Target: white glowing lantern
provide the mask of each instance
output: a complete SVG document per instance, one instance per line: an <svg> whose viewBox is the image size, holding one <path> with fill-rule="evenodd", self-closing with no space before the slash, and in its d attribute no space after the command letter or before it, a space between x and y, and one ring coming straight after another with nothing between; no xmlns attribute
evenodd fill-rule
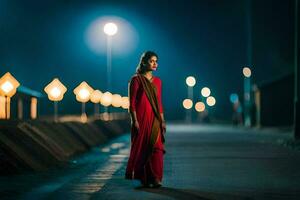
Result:
<svg viewBox="0 0 300 200"><path fill-rule="evenodd" d="M80 85L75 88L74 91L73 91L76 96L76 100L83 103L88 102L93 91L94 91L93 88L88 85L84 80Z"/></svg>
<svg viewBox="0 0 300 200"><path fill-rule="evenodd" d="M116 94L112 95L112 104L111 102L112 106L117 107L121 107L122 105L122 98L119 94Z"/></svg>
<svg viewBox="0 0 300 200"><path fill-rule="evenodd" d="M202 87L201 93L203 97L208 97L211 93L210 89L208 87L204 87L203 89Z"/></svg>
<svg viewBox="0 0 300 200"><path fill-rule="evenodd" d="M213 96L209 96L206 100L207 104L210 106L214 106L216 103L216 101L214 97Z"/></svg>
<svg viewBox="0 0 300 200"><path fill-rule="evenodd" d="M91 102L96 103L100 103L101 99L101 98L103 94L100 90L94 90L93 93L92 93L90 98Z"/></svg>
<svg viewBox="0 0 300 200"><path fill-rule="evenodd" d="M102 93L104 94L102 95L100 103L104 106L108 107L109 106L112 104L112 94L109 92L104 92L106 93Z"/></svg>
<svg viewBox="0 0 300 200"><path fill-rule="evenodd" d="M186 78L186 83L189 87L193 87L196 83L196 79L192 76L190 76Z"/></svg>
<svg viewBox="0 0 300 200"><path fill-rule="evenodd" d="M248 67L244 67L243 70L243 75L248 78L251 76L251 72L252 73L250 68Z"/></svg>
<svg viewBox="0 0 300 200"><path fill-rule="evenodd" d="M54 101L61 101L63 99L64 95L67 90L67 88L60 82L58 78L56 78L48 84L44 89L45 92L47 93L49 100Z"/></svg>
<svg viewBox="0 0 300 200"><path fill-rule="evenodd" d="M0 79L0 95L4 96L11 97L16 93L16 89L20 86L20 84L8 71L7 73L3 75Z"/></svg>
<svg viewBox="0 0 300 200"><path fill-rule="evenodd" d="M129 107L130 102L129 104L129 98L127 97L122 97L122 108L124 109L128 109Z"/></svg>

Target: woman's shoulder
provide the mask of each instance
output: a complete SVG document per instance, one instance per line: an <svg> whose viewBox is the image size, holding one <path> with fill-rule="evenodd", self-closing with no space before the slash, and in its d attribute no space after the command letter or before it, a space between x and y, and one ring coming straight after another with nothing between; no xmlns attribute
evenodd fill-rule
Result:
<svg viewBox="0 0 300 200"><path fill-rule="evenodd" d="M161 83L162 82L160 78L161 77L155 76L154 75L154 80Z"/></svg>
<svg viewBox="0 0 300 200"><path fill-rule="evenodd" d="M133 82L138 81L138 74L134 74L129 80L129 82Z"/></svg>

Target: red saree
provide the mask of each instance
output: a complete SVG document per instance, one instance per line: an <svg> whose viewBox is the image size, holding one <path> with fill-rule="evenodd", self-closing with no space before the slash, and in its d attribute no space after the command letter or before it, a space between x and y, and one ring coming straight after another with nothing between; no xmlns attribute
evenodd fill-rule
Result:
<svg viewBox="0 0 300 200"><path fill-rule="evenodd" d="M141 75L138 74L133 76L129 84L130 112L135 111L139 125L139 131L134 127L131 128L131 149L126 171L126 179L137 179L144 183L152 183L156 181L160 182L162 181L163 171L164 138L161 126L162 122L160 114L163 110L161 98L161 81L158 77L154 77L151 83L148 79Z"/></svg>

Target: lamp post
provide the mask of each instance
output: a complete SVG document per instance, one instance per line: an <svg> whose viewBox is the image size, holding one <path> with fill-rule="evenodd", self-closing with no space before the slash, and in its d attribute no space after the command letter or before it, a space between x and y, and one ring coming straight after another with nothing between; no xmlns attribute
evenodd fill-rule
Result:
<svg viewBox="0 0 300 200"><path fill-rule="evenodd" d="M193 103L193 87L194 87L196 83L196 79L192 76L188 76L186 79L187 88L188 92L188 97ZM186 121L190 123L192 122L192 110L190 109L186 109Z"/></svg>
<svg viewBox="0 0 300 200"><path fill-rule="evenodd" d="M100 90L94 90L91 95L90 98L91 102L94 103L94 113L95 117L99 115L99 104L101 100L101 98L103 94Z"/></svg>
<svg viewBox="0 0 300 200"><path fill-rule="evenodd" d="M112 67L112 36L113 36L117 33L118 29L117 25L114 23L110 22L105 24L103 30L104 32L107 36L107 90L110 91L111 91L112 83L111 79ZM105 111L108 112L108 107L105 107Z"/></svg>
<svg viewBox="0 0 300 200"><path fill-rule="evenodd" d="M198 113L198 120L201 120L201 114L205 109L205 104L202 102L200 101L195 104L195 109Z"/></svg>
<svg viewBox="0 0 300 200"><path fill-rule="evenodd" d="M251 99L251 75L252 73L250 68L249 67L245 67L243 68L244 82L244 124L246 127L250 127L251 125L251 117L250 113Z"/></svg>
<svg viewBox="0 0 300 200"><path fill-rule="evenodd" d="M190 111L193 106L193 101L190 99L186 99L182 101L184 102L182 103L184 108L186 109L186 120L187 122L191 122L191 114L190 116L191 111Z"/></svg>
<svg viewBox="0 0 300 200"><path fill-rule="evenodd" d="M8 72L7 71L0 79L0 95L5 97L5 119L9 119L10 117L8 113L9 109L8 108L10 105L10 98L15 94L17 89L20 85L20 83Z"/></svg>
<svg viewBox="0 0 300 200"><path fill-rule="evenodd" d="M108 109L108 105L109 107L112 103L112 95L113 97L112 93L108 92L107 92L103 93L103 94L101 98L101 103L104 107L107 111ZM104 112L103 115L103 119L106 121L110 119L110 116L108 112Z"/></svg>
<svg viewBox="0 0 300 200"><path fill-rule="evenodd" d="M58 116L58 102L62 100L64 95L67 90L67 88L60 82L58 78L54 78L44 89L44 91L47 93L48 97L49 100L54 102L54 121L57 122Z"/></svg>
<svg viewBox="0 0 300 200"><path fill-rule="evenodd" d="M84 81L78 85L73 91L76 96L76 100L82 103L82 111L81 118L83 122L86 122L87 118L85 110L85 103L89 101L92 93L94 91L92 87L91 87Z"/></svg>
<svg viewBox="0 0 300 200"><path fill-rule="evenodd" d="M124 109L128 109L129 107L129 97L122 97L122 103L121 107Z"/></svg>
<svg viewBox="0 0 300 200"><path fill-rule="evenodd" d="M121 95L117 94L113 94L115 95L112 95L112 106L116 107L117 108L121 107L122 105L122 99Z"/></svg>

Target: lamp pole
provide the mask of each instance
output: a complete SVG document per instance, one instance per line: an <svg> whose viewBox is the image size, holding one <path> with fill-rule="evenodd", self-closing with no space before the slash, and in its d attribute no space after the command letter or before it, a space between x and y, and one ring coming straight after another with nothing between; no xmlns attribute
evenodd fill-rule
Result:
<svg viewBox="0 0 300 200"><path fill-rule="evenodd" d="M244 124L246 127L250 127L251 125L250 106L251 108L251 69L249 67L245 67L243 68L244 82Z"/></svg>
<svg viewBox="0 0 300 200"><path fill-rule="evenodd" d="M196 79L192 76L188 76L186 79L187 88L188 92L188 98L192 100L192 102L194 101L193 96L193 87L194 87L196 83ZM192 109L187 109L186 112L186 121L189 123L193 122L192 121Z"/></svg>
<svg viewBox="0 0 300 200"><path fill-rule="evenodd" d="M111 22L104 24L104 32L107 36L107 91L111 91L112 87L111 75L112 71L112 36L116 34L118 30L118 28L116 24ZM108 107L104 107L104 111L107 112L108 112Z"/></svg>

